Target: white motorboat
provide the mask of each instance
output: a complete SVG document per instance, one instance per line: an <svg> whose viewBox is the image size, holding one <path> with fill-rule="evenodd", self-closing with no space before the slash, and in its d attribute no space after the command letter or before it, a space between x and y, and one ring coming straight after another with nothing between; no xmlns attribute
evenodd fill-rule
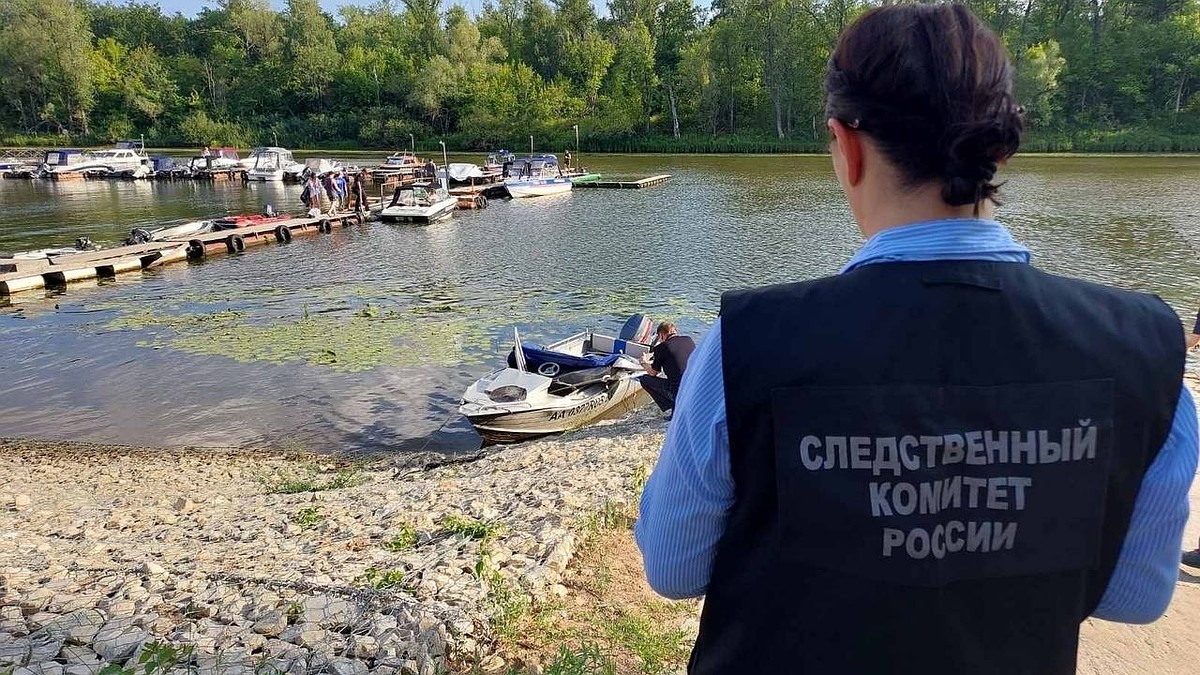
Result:
<svg viewBox="0 0 1200 675"><path fill-rule="evenodd" d="M252 150L246 175L246 180L263 182L270 181L283 181L290 173L298 177L304 170L305 166L295 161L291 151L280 147L260 147ZM247 160L242 160L244 166Z"/></svg>
<svg viewBox="0 0 1200 675"><path fill-rule="evenodd" d="M213 148L205 147L199 155L192 158L187 165L187 172L191 175L197 177L208 177L219 173L238 172L245 168L235 147L221 147Z"/></svg>
<svg viewBox="0 0 1200 675"><path fill-rule="evenodd" d="M399 177L403 178L415 176L424 171L422 162L413 152L401 151L388 156L383 162L370 172L373 179L381 182L389 178Z"/></svg>
<svg viewBox="0 0 1200 675"><path fill-rule="evenodd" d="M448 194L444 188L432 186L426 183L419 183L408 187L397 188L390 204L380 212L380 220L392 222L417 222L430 223L450 216L457 206L457 198Z"/></svg>
<svg viewBox="0 0 1200 675"><path fill-rule="evenodd" d="M49 248L18 252L10 255L0 254L0 259L28 261L33 260L46 260L60 256L76 254L98 250L99 247L95 246L89 238L80 236L72 247L61 247Z"/></svg>
<svg viewBox="0 0 1200 675"><path fill-rule="evenodd" d="M204 234L222 229L215 220L199 220L185 223L179 225L163 227L150 230L143 228L135 228L131 230L131 235L123 242L127 245L141 244L153 241L176 240L200 234Z"/></svg>
<svg viewBox="0 0 1200 675"><path fill-rule="evenodd" d="M616 338L589 331L582 332L545 347L516 339L517 345L510 354L508 367L493 372L476 382L464 393L459 410L487 442L513 442L574 429L602 419L617 417L644 403L648 398L640 384L640 377L647 376L638 359L648 351L654 324L640 313L629 318Z"/></svg>
<svg viewBox="0 0 1200 675"><path fill-rule="evenodd" d="M518 198L544 196L569 192L572 188L573 184L570 178L562 175L556 155L543 154L516 160L504 181L504 184L511 197Z"/></svg>
<svg viewBox="0 0 1200 675"><path fill-rule="evenodd" d="M145 155L140 141L119 141L113 149L84 153L78 161L49 167L48 171L52 176L69 173L102 174L116 174L125 173L134 177L140 177L151 174L151 162L149 157Z"/></svg>

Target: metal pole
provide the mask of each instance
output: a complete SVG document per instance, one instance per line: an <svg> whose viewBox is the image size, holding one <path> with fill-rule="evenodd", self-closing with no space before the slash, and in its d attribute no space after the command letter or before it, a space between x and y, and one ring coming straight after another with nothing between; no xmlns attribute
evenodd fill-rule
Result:
<svg viewBox="0 0 1200 675"><path fill-rule="evenodd" d="M533 135L530 135L530 153L531 157L533 156L534 152L534 139Z"/></svg>
<svg viewBox="0 0 1200 675"><path fill-rule="evenodd" d="M415 140L414 136L411 132L410 135L410 151L412 151L415 155Z"/></svg>
<svg viewBox="0 0 1200 675"><path fill-rule="evenodd" d="M443 141L439 140L439 144L441 145L443 153L443 169L445 172L445 179L442 187L448 188L448 158L447 154L446 145Z"/></svg>
<svg viewBox="0 0 1200 675"><path fill-rule="evenodd" d="M576 155L580 154L579 153L579 128L578 124L573 125L575 136Z"/></svg>

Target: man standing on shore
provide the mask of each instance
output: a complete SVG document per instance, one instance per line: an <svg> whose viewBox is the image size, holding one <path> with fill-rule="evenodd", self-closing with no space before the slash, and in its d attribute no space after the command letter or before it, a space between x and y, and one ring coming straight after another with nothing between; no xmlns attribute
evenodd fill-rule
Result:
<svg viewBox="0 0 1200 675"><path fill-rule="evenodd" d="M670 417L688 361L695 348L695 342L689 337L679 335L675 324L669 321L663 321L657 328L657 344L651 349L649 357L644 354L641 359L642 366L647 372L648 376L643 376L640 380L642 386L662 411ZM664 373L665 378L657 376Z"/></svg>
<svg viewBox="0 0 1200 675"><path fill-rule="evenodd" d="M1018 150L1024 120L1013 94L1012 68L1000 39L960 4L894 4L868 11L842 34L830 58L825 86L832 166L865 243L836 276L724 294L718 321L695 353L657 464L645 487L635 532L651 587L670 598L705 596L699 633L689 664L690 675L919 673L923 675L1075 674L1080 625L1088 616L1128 623L1154 622L1173 597L1198 448L1197 412L1183 384L1184 338L1177 313L1157 298L1045 273L1030 265L1030 254L993 215L999 196L995 172Z"/></svg>

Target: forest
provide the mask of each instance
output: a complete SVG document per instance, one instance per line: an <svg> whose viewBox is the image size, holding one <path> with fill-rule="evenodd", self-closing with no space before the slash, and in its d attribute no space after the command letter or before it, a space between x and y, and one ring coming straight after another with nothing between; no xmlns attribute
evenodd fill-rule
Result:
<svg viewBox="0 0 1200 675"><path fill-rule="evenodd" d="M474 16L461 6L434 0L382 0L370 6L345 6L331 16L314 0L289 0L279 12L266 0L211 0L193 17L165 14L153 3L104 4L79 0L7 0L0 4L0 144L99 144L139 136L153 146L280 144L300 148L435 148L441 139L454 149L526 148L531 134L543 150L580 146L584 151L732 152L822 151L825 147L822 82L829 53L843 27L876 3L847 0L714 0L707 7L690 0L610 0L603 16L586 0L491 0ZM967 2L1001 37L1012 55L1019 99L1028 112L1027 149L1049 151L1200 151L1200 0L979 0Z"/></svg>

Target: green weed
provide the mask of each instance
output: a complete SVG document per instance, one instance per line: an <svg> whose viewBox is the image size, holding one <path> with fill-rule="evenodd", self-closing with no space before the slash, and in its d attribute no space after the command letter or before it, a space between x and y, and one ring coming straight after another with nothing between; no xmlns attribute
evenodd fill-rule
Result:
<svg viewBox="0 0 1200 675"><path fill-rule="evenodd" d="M164 675L174 669L177 664L189 661L193 652L193 646L177 647L167 643L149 642L143 647L142 652L138 659L138 668L124 668L118 664L108 664L99 670L99 675Z"/></svg>
<svg viewBox="0 0 1200 675"><path fill-rule="evenodd" d="M321 508L318 504L300 509L296 514L294 514L292 520L303 529L310 529L315 527L326 518L321 512Z"/></svg>
<svg viewBox="0 0 1200 675"><path fill-rule="evenodd" d="M380 570L371 566L365 570L364 577L367 584L376 589L380 590L397 589L411 592L412 589L405 579L405 571L396 569L388 570Z"/></svg>
<svg viewBox="0 0 1200 675"><path fill-rule="evenodd" d="M282 471L273 475L260 477L259 481L268 493L285 494L334 490L359 486L369 481L368 475L356 469L339 470L331 478L325 478L317 467L310 465L303 468L303 472Z"/></svg>
<svg viewBox="0 0 1200 675"><path fill-rule="evenodd" d="M470 539L483 540L489 539L499 531L499 526L494 524L450 514L444 517L441 523L442 529L452 534L456 534Z"/></svg>
<svg viewBox="0 0 1200 675"><path fill-rule="evenodd" d="M604 626L610 640L636 657L641 662L641 672L647 675L655 675L686 658L686 634L680 630L666 630L656 622L646 617L625 615L606 622Z"/></svg>
<svg viewBox="0 0 1200 675"><path fill-rule="evenodd" d="M406 551L415 547L418 541L416 530L410 525L401 525L398 529L397 534L382 543L382 548L390 552L397 553Z"/></svg>
<svg viewBox="0 0 1200 675"><path fill-rule="evenodd" d="M603 653L597 645L586 643L577 649L573 650L562 644L554 658L543 670L544 675L616 675L616 665L612 659Z"/></svg>

